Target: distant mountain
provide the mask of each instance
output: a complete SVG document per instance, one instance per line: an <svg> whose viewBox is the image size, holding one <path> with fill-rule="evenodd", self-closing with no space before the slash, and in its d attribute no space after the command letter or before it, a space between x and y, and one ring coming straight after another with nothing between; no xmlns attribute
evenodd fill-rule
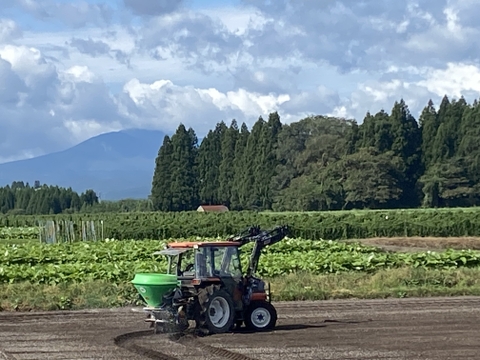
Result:
<svg viewBox="0 0 480 360"><path fill-rule="evenodd" d="M116 132L105 133L94 137L66 150L34 158L0 164L0 186L10 185L14 181L20 181L29 182L32 186L37 179L43 184L70 187L79 193L91 188L104 200L115 200L127 198L147 198L150 192L156 157L163 140L165 133L155 130L129 129Z"/></svg>

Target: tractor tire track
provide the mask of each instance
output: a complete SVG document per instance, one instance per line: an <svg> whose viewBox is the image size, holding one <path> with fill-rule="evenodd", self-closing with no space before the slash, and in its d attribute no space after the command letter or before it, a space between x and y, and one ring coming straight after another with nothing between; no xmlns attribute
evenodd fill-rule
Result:
<svg viewBox="0 0 480 360"><path fill-rule="evenodd" d="M203 350L211 355L222 359L239 360L258 360L243 354L206 344L199 340L197 336L188 334L172 333L167 335L169 340L194 350ZM118 346L123 348L138 355L146 357L150 359L159 360L182 360L178 357L172 356L156 350L149 349L134 343L133 340L140 338L159 336L152 333L152 330L147 330L143 331L132 332L120 335L114 338L114 343Z"/></svg>
<svg viewBox="0 0 480 360"><path fill-rule="evenodd" d="M153 360L180 360L179 358L154 350L138 345L133 342L136 338L142 338L148 336L152 336L152 330L146 330L142 331L137 331L124 334L118 336L114 338L114 342L117 346L121 347L126 350Z"/></svg>
<svg viewBox="0 0 480 360"><path fill-rule="evenodd" d="M224 359L237 360L257 360L254 358L250 357L243 354L227 350L223 348L219 348L211 345L205 344L197 339L199 338L188 335L189 336L184 336L179 339L178 342L187 346L192 346L206 351L212 355L217 356Z"/></svg>

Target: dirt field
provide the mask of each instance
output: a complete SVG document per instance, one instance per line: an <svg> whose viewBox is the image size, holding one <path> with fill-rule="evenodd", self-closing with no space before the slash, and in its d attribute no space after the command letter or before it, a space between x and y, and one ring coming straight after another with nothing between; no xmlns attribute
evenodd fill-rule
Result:
<svg viewBox="0 0 480 360"><path fill-rule="evenodd" d="M480 351L478 336L480 329L480 298L408 299L277 303L279 318L276 330L272 332L251 334L243 332L198 338L188 335L179 339L170 339L165 335L152 335L143 321L144 313L125 309L78 312L22 314L16 313L0 313L0 359L97 359L161 359L165 360L192 359L352 359L478 359Z"/></svg>
<svg viewBox="0 0 480 360"><path fill-rule="evenodd" d="M376 246L388 251L408 252L415 251L424 251L428 250L441 251L448 248L461 250L465 249L480 250L480 238L476 237L448 237L444 238L440 237L393 237L389 238L385 237L379 237L377 238L346 240L348 242L359 242L366 245L372 246Z"/></svg>

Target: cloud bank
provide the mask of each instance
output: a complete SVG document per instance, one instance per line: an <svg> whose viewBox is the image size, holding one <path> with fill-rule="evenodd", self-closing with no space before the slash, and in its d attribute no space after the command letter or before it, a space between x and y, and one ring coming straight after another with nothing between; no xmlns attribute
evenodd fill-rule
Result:
<svg viewBox="0 0 480 360"><path fill-rule="evenodd" d="M285 122L296 121L313 113L354 118L361 122L367 111L390 110L395 100L404 99L416 117L431 98L438 105L443 95L474 101L480 94L480 26L476 20L476 5L473 0L377 1L311 1L303 0L263 1L243 0L234 5L228 2L201 7L188 1L81 0L71 4L56 0L4 0L0 6L4 15L0 19L0 162L24 158L64 149L99 133L133 127L153 128L173 132L180 122L193 127L201 137L219 121L244 121L250 126L260 117L277 110Z"/></svg>

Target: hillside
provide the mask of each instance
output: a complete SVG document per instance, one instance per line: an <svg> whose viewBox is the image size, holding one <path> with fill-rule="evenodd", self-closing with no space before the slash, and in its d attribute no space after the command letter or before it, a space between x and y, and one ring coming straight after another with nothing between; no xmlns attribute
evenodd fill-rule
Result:
<svg viewBox="0 0 480 360"><path fill-rule="evenodd" d="M130 129L117 132L105 133L89 139L73 147L63 151L49 154L34 158L0 164L0 187L10 184L14 181L23 181L32 184L37 180L42 183L67 187L71 187L78 192L82 192L89 188L95 190L102 200L115 200L123 198L146 198L150 192L155 160L164 136L164 132L153 130Z"/></svg>

